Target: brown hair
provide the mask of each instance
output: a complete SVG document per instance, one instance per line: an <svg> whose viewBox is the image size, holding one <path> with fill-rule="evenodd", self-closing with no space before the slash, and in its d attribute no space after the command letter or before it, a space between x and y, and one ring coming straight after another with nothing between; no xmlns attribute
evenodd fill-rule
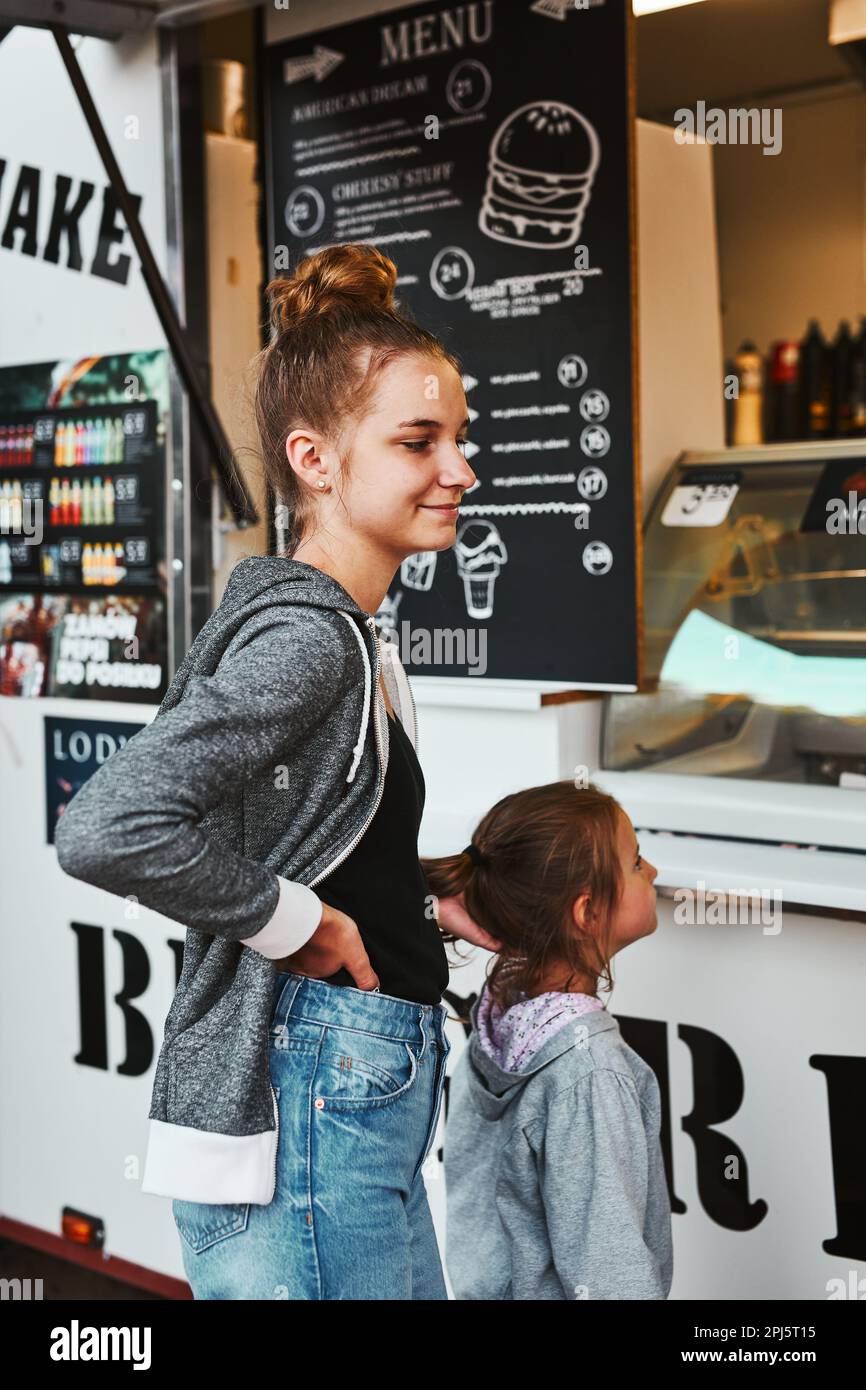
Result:
<svg viewBox="0 0 866 1390"><path fill-rule="evenodd" d="M467 913L502 945L488 973L487 985L491 998L504 1010L523 994L533 995L552 967L567 966L569 983L576 973L602 979L608 992L613 988L609 945L614 912L623 888L616 838L621 808L615 798L591 784L580 789L569 779L522 790L502 798L478 823L471 839L482 859L477 867L468 853L421 860L431 892L439 898L463 893ZM591 933L577 930L571 914L573 901L584 892L590 894Z"/></svg>
<svg viewBox="0 0 866 1390"><path fill-rule="evenodd" d="M462 371L458 358L447 350L439 339L412 321L395 303L394 292L398 271L393 261L368 243L350 243L326 247L302 259L289 277L273 279L267 287L272 335L269 345L258 355L255 409L265 474L278 500L290 514L288 556L296 549L317 506L292 469L284 447L289 431L305 425L328 437L339 455L342 475L346 477L347 459L344 447L347 424L362 417L372 400L378 372L392 359L403 354L427 355Z"/></svg>

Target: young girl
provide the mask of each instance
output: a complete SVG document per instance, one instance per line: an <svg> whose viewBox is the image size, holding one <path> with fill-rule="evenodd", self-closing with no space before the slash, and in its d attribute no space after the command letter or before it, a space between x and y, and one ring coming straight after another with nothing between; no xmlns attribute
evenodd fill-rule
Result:
<svg viewBox="0 0 866 1390"><path fill-rule="evenodd" d="M661 1094L653 1071L623 1039L618 1025L596 993L600 977L611 989L611 956L656 929L655 868L642 858L631 823L614 798L591 785L582 790L563 780L505 796L482 818L462 855L422 861L432 892L459 898L472 919L501 942L480 995L471 1008L472 1033L451 1077L444 1147L447 1270L456 1298L480 1300L667 1299L672 1279L671 1211L660 1142Z"/></svg>
<svg viewBox="0 0 866 1390"><path fill-rule="evenodd" d="M399 312L393 299L397 267L372 245L328 246L270 286L274 335L259 364L256 403L266 474L292 521L287 555L248 557L235 566L219 604L181 663L155 719L112 755L71 800L57 828L56 847L63 870L186 926L182 967L155 1073L143 1191L170 1197L187 1276L196 1299L446 1299L447 1292L421 1172L436 1131L449 1046L443 1028L448 967L441 931L487 943L456 905L443 900L436 922L416 849L426 787L416 753L414 702L396 651L379 638L374 620L403 558L453 546L461 496L476 479L463 454L468 416L459 365L438 340Z"/></svg>

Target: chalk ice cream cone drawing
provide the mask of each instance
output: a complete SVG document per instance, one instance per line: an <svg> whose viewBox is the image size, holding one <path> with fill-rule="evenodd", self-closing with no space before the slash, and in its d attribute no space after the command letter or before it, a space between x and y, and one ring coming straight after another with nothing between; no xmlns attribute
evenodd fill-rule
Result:
<svg viewBox="0 0 866 1390"><path fill-rule="evenodd" d="M486 188L479 216L479 227L489 237L513 244L555 250L577 243L600 159L600 142L592 124L574 108L560 101L538 100L517 109L499 127L491 141Z"/></svg>
<svg viewBox="0 0 866 1390"><path fill-rule="evenodd" d="M431 589L435 573L438 552L417 552L407 557L401 564L401 578L404 585L408 588L418 590L427 591Z"/></svg>
<svg viewBox="0 0 866 1390"><path fill-rule="evenodd" d="M501 567L507 560L507 551L496 526L491 522L480 520L466 522L458 534L453 547L457 562L458 572L464 583L464 591L468 616L475 618L489 618L493 614L495 582Z"/></svg>

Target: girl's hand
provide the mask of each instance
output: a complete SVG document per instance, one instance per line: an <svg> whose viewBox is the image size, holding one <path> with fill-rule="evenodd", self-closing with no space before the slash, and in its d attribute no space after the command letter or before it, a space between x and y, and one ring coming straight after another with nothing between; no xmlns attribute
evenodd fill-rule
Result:
<svg viewBox="0 0 866 1390"><path fill-rule="evenodd" d="M380 986L379 978L372 967L357 925L351 917L327 903L323 903L323 914L318 928L299 950L274 962L277 972L289 971L319 979L329 978L343 967L350 973L359 989L372 990Z"/></svg>
<svg viewBox="0 0 866 1390"><path fill-rule="evenodd" d="M461 891L460 895L438 898L438 925L442 931L493 952L499 951L503 944L487 932L469 915L465 907L464 895Z"/></svg>

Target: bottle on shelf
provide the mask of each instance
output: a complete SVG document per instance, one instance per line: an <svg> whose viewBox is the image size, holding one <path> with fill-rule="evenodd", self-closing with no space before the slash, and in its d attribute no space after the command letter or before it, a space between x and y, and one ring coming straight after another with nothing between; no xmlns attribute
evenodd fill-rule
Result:
<svg viewBox="0 0 866 1390"><path fill-rule="evenodd" d="M830 432L833 438L847 438L850 432L852 357L853 344L848 322L843 320L840 324L831 349L831 387Z"/></svg>
<svg viewBox="0 0 866 1390"><path fill-rule="evenodd" d="M770 363L769 416L767 439L774 441L794 441L800 437L800 399L799 344L791 341L779 341L772 346Z"/></svg>
<svg viewBox="0 0 866 1390"><path fill-rule="evenodd" d="M852 343L851 364L851 379L849 425L849 437L866 437L866 314L860 320L860 332Z"/></svg>
<svg viewBox="0 0 866 1390"><path fill-rule="evenodd" d="M744 340L733 360L738 380L738 392L735 403L732 442L736 446L755 445L763 442L762 412L762 395L763 363L755 345L751 340Z"/></svg>
<svg viewBox="0 0 866 1390"><path fill-rule="evenodd" d="M811 318L808 324L807 333L800 345L802 369L801 418L801 438L806 439L827 439L830 433L830 364L828 350L817 319Z"/></svg>

